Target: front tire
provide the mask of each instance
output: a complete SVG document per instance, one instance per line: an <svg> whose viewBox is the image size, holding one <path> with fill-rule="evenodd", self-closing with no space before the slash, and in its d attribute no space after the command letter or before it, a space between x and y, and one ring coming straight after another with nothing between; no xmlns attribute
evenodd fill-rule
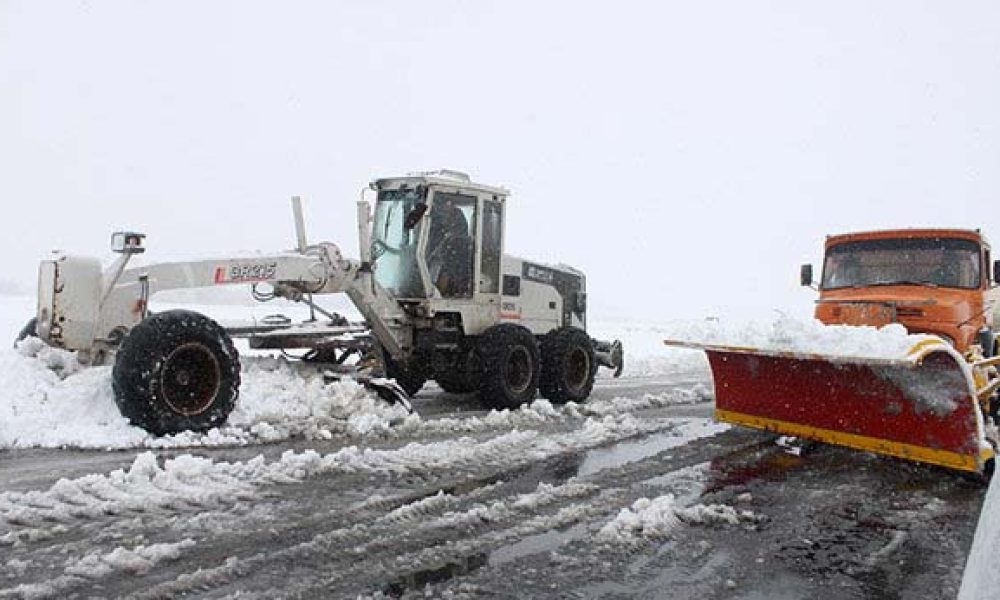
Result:
<svg viewBox="0 0 1000 600"><path fill-rule="evenodd" d="M503 323L494 326L484 332L479 341L478 350L482 367L481 371L480 390L481 398L488 404L497 408L516 408L525 403L531 402L537 394L540 368L540 355L537 341L532 333L524 327L509 323Z"/></svg>
<svg viewBox="0 0 1000 600"><path fill-rule="evenodd" d="M544 337L541 350L542 358L542 369L539 387L542 395L554 403L581 402L587 399L592 391L598 366L592 341L586 331L573 327L565 327L551 332Z"/></svg>
<svg viewBox="0 0 1000 600"><path fill-rule="evenodd" d="M386 378L392 379L412 398L422 389L427 379L423 372L415 361L410 361L414 363L408 366L400 363L393 359L389 353L384 348L378 348L384 370L384 374Z"/></svg>
<svg viewBox="0 0 1000 600"><path fill-rule="evenodd" d="M121 413L132 423L155 435L171 434L187 430L205 431L224 423L235 406L240 386L240 364L237 351L225 330L210 318L195 312L184 310L173 310L149 316L132 329L117 352L112 378L115 400Z"/></svg>

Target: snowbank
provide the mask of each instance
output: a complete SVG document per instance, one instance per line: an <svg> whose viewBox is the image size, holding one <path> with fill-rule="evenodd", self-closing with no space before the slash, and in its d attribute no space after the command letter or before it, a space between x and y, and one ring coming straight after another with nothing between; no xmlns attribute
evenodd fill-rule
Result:
<svg viewBox="0 0 1000 600"><path fill-rule="evenodd" d="M404 408L385 404L359 385L349 381L326 384L318 372L301 372L285 360L253 360L243 370L240 400L225 427L200 434L190 432L158 438L131 424L118 412L111 390L111 367L81 368L73 354L48 347L35 338L20 343L16 350L0 349L0 448L54 447L101 448L215 446L274 441L300 436L316 439L331 438L335 433L356 436L388 430L392 424L408 416Z"/></svg>
<svg viewBox="0 0 1000 600"><path fill-rule="evenodd" d="M0 448L59 447L119 449L141 447L154 448L243 445L299 437L324 440L336 435L361 436L391 433L480 432L504 428L527 427L555 419L618 414L653 406L704 401L712 394L703 386L635 398L618 398L556 408L543 399L516 411L494 411L480 418L422 420L417 416L408 416L402 408L389 406L353 382L325 384L319 374L279 359L245 356L239 403L224 427L203 434L187 433L157 439L121 417L113 400L109 367L81 368L72 353L52 349L35 340L27 340L16 350L0 347ZM666 348L661 342L667 330L662 325L621 322L595 324L595 335L623 339L626 349L626 376L671 375L700 371L707 380L709 370L703 353ZM6 326L12 339L32 306L28 298L8 298ZM222 320L246 315L246 307L200 305L188 307Z"/></svg>
<svg viewBox="0 0 1000 600"><path fill-rule="evenodd" d="M996 549L1000 547L1000 488L999 477L994 477L984 500L971 549L968 557L958 598L960 600L988 600L995 599L1000 588L1000 567L996 559Z"/></svg>
<svg viewBox="0 0 1000 600"><path fill-rule="evenodd" d="M482 416L423 419L418 415L410 415L401 407L387 404L353 381L325 383L320 374L305 366L280 359L258 358L244 360L240 400L225 426L202 434L189 432L158 438L131 424L119 414L112 394L110 367L81 368L72 353L50 348L34 338L19 344L17 350L0 350L0 448L57 447L94 448L163 448L245 445L293 438L329 439L335 435L352 437L397 435L472 434L537 427L561 419L580 419L628 414L644 408L701 402L711 397L708 389L702 385L632 398L622 397L556 407L542 398L516 410L493 410Z"/></svg>

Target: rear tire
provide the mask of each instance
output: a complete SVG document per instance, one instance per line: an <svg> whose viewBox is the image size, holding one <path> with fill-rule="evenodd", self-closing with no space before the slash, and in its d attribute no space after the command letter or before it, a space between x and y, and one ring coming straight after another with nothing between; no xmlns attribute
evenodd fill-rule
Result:
<svg viewBox="0 0 1000 600"><path fill-rule="evenodd" d="M237 351L225 330L210 318L195 312L184 310L173 310L149 316L132 329L117 352L112 378L115 400L121 413L132 423L155 435L171 434L187 430L205 431L224 423L233 409L238 397L240 381L240 364Z"/></svg>
<svg viewBox="0 0 1000 600"><path fill-rule="evenodd" d="M16 347L18 343L30 337L37 337L37 317L33 317L24 326L16 338L14 345Z"/></svg>
<svg viewBox="0 0 1000 600"><path fill-rule="evenodd" d="M516 408L523 404L534 400L537 393L540 371L540 355L537 341L532 333L524 327L509 323L502 323L489 328L479 339L478 352L482 367L480 386L481 399L495 408Z"/></svg>
<svg viewBox="0 0 1000 600"><path fill-rule="evenodd" d="M587 399L592 391L598 366L592 341L586 332L578 328L568 327L552 331L543 338L541 349L542 366L539 386L542 396L555 403L581 402Z"/></svg>

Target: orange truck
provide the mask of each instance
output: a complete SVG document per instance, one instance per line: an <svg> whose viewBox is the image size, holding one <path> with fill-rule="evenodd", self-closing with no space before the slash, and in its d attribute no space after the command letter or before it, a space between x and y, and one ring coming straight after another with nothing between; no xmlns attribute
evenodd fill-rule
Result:
<svg viewBox="0 0 1000 600"><path fill-rule="evenodd" d="M939 336L918 341L905 356L897 358L834 355L667 340L667 344L698 348L706 351L715 384L715 418L723 422L990 476L994 469L998 434L997 367L1000 363L994 326L994 278L1000 271L1000 264L990 264L990 247L979 231L952 229L903 229L828 236L815 315L824 324L880 326L899 322L911 333L927 333ZM802 266L801 284L813 286L812 265Z"/></svg>
<svg viewBox="0 0 1000 600"><path fill-rule="evenodd" d="M949 229L899 229L827 236L815 317L825 324L861 325L880 326L891 323L901 323L911 333L937 334L963 353L977 343L985 356L997 355L998 347L994 326L994 311L997 305L992 274L1000 273L1000 262L991 265L990 245L979 230ZM801 284L813 286L813 265L802 265Z"/></svg>

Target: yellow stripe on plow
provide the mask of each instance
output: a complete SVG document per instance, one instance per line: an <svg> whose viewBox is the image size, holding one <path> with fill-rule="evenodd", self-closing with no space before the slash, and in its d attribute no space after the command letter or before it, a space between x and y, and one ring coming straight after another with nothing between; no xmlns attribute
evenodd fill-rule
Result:
<svg viewBox="0 0 1000 600"><path fill-rule="evenodd" d="M832 444L950 468L965 471L980 473L987 460L993 458L994 454L990 448L981 449L978 457L950 451L936 449L816 427L760 417L724 410L716 409L715 418L719 421L782 434L810 439Z"/></svg>

